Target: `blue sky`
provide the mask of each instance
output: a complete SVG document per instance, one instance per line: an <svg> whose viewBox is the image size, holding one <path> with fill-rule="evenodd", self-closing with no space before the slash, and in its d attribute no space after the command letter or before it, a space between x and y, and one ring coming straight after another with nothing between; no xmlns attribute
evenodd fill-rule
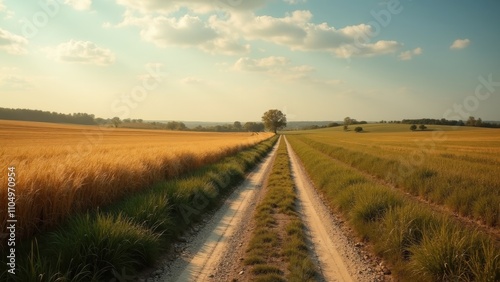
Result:
<svg viewBox="0 0 500 282"><path fill-rule="evenodd" d="M143 0L56 0L34 1L0 0L0 107L27 108L69 113L85 112L104 117L138 118L161 120L241 121L258 120L264 111L273 107L284 111L290 120L340 120L347 116L370 121L425 117L436 118L465 119L470 115L489 120L500 120L500 16L500 2L492 0L475 1L455 0L429 1L392 0L374 1L348 0Z"/></svg>

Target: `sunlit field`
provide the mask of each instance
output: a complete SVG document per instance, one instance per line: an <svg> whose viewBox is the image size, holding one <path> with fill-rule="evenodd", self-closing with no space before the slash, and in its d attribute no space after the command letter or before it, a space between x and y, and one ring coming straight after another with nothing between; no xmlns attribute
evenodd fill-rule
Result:
<svg viewBox="0 0 500 282"><path fill-rule="evenodd" d="M144 189L156 182L177 177L181 174L211 163L270 137L270 134L234 133L202 133L117 129L29 122L0 121L0 185L6 188L8 168L14 166L16 173L16 215L18 222L16 231L19 237L27 237L47 228L57 225L70 214L80 211L93 210L111 203L125 196ZM0 222L5 225L7 215L5 209L1 209ZM2 189L0 198L6 199L6 190Z"/></svg>
<svg viewBox="0 0 500 282"><path fill-rule="evenodd" d="M409 131L409 125L363 125L364 133L355 133L352 127L349 132L338 128L286 133L290 143L301 159L317 189L323 194L334 210L342 214L361 238L371 242L376 252L392 264L397 275L404 281L498 281L500 266L499 246L500 204L500 130L492 129L462 128L429 126L429 131Z"/></svg>
<svg viewBox="0 0 500 282"><path fill-rule="evenodd" d="M365 125L363 134L352 131L344 132L342 128L318 130L299 135L306 143L337 159L376 177L432 202L446 207L452 211L492 227L497 227L500 223L500 130L492 129L482 129L466 127L459 128L447 126L429 126L428 131L419 131L411 132L408 125Z"/></svg>

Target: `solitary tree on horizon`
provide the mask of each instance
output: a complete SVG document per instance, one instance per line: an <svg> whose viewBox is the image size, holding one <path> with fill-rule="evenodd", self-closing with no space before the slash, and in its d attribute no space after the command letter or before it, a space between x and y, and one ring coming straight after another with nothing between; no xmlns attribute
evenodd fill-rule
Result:
<svg viewBox="0 0 500 282"><path fill-rule="evenodd" d="M286 127L287 123L286 115L284 114L280 111L276 109L271 109L264 113L263 117L262 115L262 120L264 124L266 129L275 133L276 134L278 130L282 129Z"/></svg>

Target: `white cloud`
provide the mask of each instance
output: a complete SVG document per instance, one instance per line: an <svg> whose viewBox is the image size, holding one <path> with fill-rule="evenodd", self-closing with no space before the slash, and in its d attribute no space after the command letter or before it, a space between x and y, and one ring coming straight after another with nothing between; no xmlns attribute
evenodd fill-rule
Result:
<svg viewBox="0 0 500 282"><path fill-rule="evenodd" d="M337 57L344 58L349 58L354 56L359 57L372 57L382 55L391 54L397 52L402 46L402 44L396 41L392 41L380 40L375 43L345 44L333 50Z"/></svg>
<svg viewBox="0 0 500 282"><path fill-rule="evenodd" d="M210 10L217 1L187 0L168 1L152 0L141 1L123 0L116 0L120 3L129 7L124 14L123 21L114 27L132 26L139 26L141 35L144 40L161 47L172 46L196 47L207 52L232 55L239 55L248 53L250 49L250 42L256 40L265 41L287 47L293 50L330 52L338 57L347 58L354 56L363 57L368 57L393 53L401 50L402 44L393 40L382 40L371 42L371 39L376 32L372 26L365 24L352 25L338 29L325 23L317 24L312 22L313 14L309 11L295 11L282 17L275 17L266 15L260 16L255 15L251 7L262 5L268 1L242 1L241 5L252 5L238 11L231 10L227 13L209 16L208 19L188 14L180 17L169 16L160 14L176 11L181 7L187 7L193 10ZM137 16L135 11L141 11L145 15ZM113 26L109 23L105 23L103 27L108 28Z"/></svg>
<svg viewBox="0 0 500 282"><path fill-rule="evenodd" d="M162 16L152 17L150 16L136 17L130 13L126 13L123 21L116 27L127 26L138 26L142 29L140 33L143 40L151 42L160 47L174 46L189 47L196 47L206 52L215 54L238 55L249 53L250 46L241 42L237 37L230 34L226 34L223 30L217 30L208 22L204 22L197 16L185 15L179 18Z"/></svg>
<svg viewBox="0 0 500 282"><path fill-rule="evenodd" d="M272 56L267 58L257 59L252 59L247 57L241 58L235 63L234 68L235 70L246 71L259 71L270 72L283 69L283 68L288 67L290 63L289 59L282 57L278 57Z"/></svg>
<svg viewBox="0 0 500 282"><path fill-rule="evenodd" d="M27 39L21 36L12 33L6 30L4 30L0 28L0 50L3 50L10 54L24 54L27 52L25 48L26 44L27 46L28 41Z"/></svg>
<svg viewBox="0 0 500 282"><path fill-rule="evenodd" d="M330 26L326 23L318 24L311 23L312 15L310 11L296 11L281 18L266 16L256 16L252 13L246 13L232 14L228 20L212 19L212 27L223 30L232 30L231 34L239 34L244 38L248 40L262 40L281 45L286 46L293 50L310 51L324 51L332 53L341 58L347 58L353 56L367 57L392 53L396 52L402 47L401 43L395 41L381 40L373 43L369 40L374 32L370 25L362 24L352 26L348 26L338 29Z"/></svg>
<svg viewBox="0 0 500 282"><path fill-rule="evenodd" d="M297 82L325 87L329 87L341 85L344 81L337 79L332 79L318 78L315 74L315 68L308 65L293 65L289 58L278 56L264 57L266 58L255 59L247 57L243 57L237 60L230 68L234 71L259 73L268 76L275 80L276 79L287 82Z"/></svg>
<svg viewBox="0 0 500 282"><path fill-rule="evenodd" d="M470 44L470 40L468 39L458 39L453 42L453 43L450 47L450 49L455 50L463 49L469 46Z"/></svg>
<svg viewBox="0 0 500 282"><path fill-rule="evenodd" d="M115 60L115 56L111 50L103 48L98 47L95 43L88 41L78 41L72 40L61 44L54 48L46 48L49 57L61 62L75 63L90 64L94 64L103 66L112 64Z"/></svg>
<svg viewBox="0 0 500 282"><path fill-rule="evenodd" d="M410 60L415 56L421 55L423 51L422 48L419 47L412 50L406 51L400 53L399 58L401 60Z"/></svg>
<svg viewBox="0 0 500 282"><path fill-rule="evenodd" d="M91 8L92 0L65 0L64 3L72 7L76 10L87 10Z"/></svg>
<svg viewBox="0 0 500 282"><path fill-rule="evenodd" d="M197 17L186 15L178 19L173 18L159 17L151 19L146 27L141 32L143 38L160 46L176 45L185 46L197 45L217 38L217 32L205 24Z"/></svg>
<svg viewBox="0 0 500 282"><path fill-rule="evenodd" d="M237 40L229 38L224 38L220 37L216 39L205 43L199 47L205 51L213 54L236 55L246 54L249 53L251 48L249 44L242 44Z"/></svg>
<svg viewBox="0 0 500 282"><path fill-rule="evenodd" d="M241 58L236 61L232 68L237 71L255 72L259 72L268 74L278 78L286 80L290 80L305 79L310 80L310 74L316 70L312 67L307 65L301 65L297 66L291 64L291 61L287 58L279 56L272 56L264 58L258 59L254 59L246 57Z"/></svg>

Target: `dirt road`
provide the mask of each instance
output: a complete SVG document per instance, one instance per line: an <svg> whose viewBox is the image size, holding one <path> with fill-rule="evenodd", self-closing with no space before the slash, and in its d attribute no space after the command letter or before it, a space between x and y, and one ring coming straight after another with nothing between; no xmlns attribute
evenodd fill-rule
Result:
<svg viewBox="0 0 500 282"><path fill-rule="evenodd" d="M177 256L173 261L165 261L161 267L143 281L225 281L235 279L239 280L244 279L241 275L246 269L241 260L244 255L252 223L253 213L257 204L266 189L261 189L264 185L273 163L277 148L277 144L272 151L257 168L250 173L245 182L240 185L226 201L222 208L215 213L210 220L183 243L178 244L179 250ZM293 176L297 190L297 202L298 210L305 225L308 238L310 251L319 271L318 281L388 281L390 277L385 276L377 269L382 267L364 248L362 244L356 241L350 230L341 219L331 214L310 182L298 158L286 139L282 137L287 144Z"/></svg>
<svg viewBox="0 0 500 282"><path fill-rule="evenodd" d="M270 154L249 174L247 178L231 195L226 201L223 207L217 211L210 221L193 237L187 239L187 247L177 259L169 264L162 270L159 273L163 272L160 277L156 277L155 281L213 281L218 268L230 247L235 244L239 244L237 234L241 234L245 225L252 217L252 213L258 198L258 192L261 188L272 166L277 147L276 144Z"/></svg>
<svg viewBox="0 0 500 282"><path fill-rule="evenodd" d="M312 245L311 249L317 259L317 263L322 281L376 281L381 279L378 274L372 270L376 267L369 265L376 263L361 256L361 251L356 246L356 242L346 236L346 231L342 221L338 218L332 215L326 206L325 206L309 180L306 173L293 149L285 138L290 159L292 172L297 191L298 203L302 220L306 228Z"/></svg>

